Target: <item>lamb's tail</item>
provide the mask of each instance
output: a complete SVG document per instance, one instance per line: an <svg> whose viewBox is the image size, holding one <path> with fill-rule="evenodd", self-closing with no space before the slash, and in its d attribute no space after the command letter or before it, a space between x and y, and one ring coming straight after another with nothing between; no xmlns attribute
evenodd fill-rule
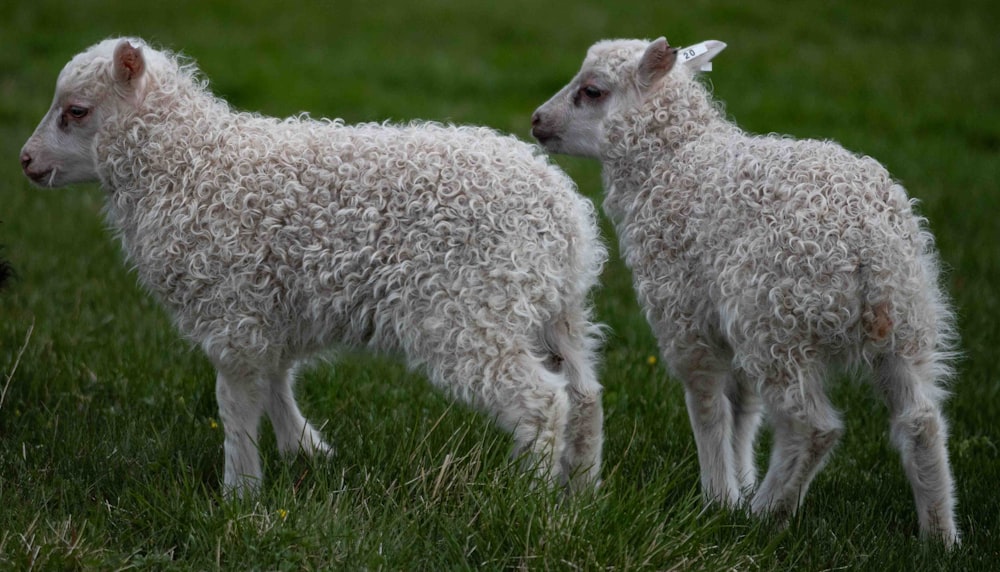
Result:
<svg viewBox="0 0 1000 572"><path fill-rule="evenodd" d="M881 237L887 243L885 248L873 249L859 267L859 275L862 294L861 322L869 357L891 355L922 364L931 379L936 383L946 380L954 375L954 363L959 356L955 313L941 283L939 257L925 219L914 215L912 228L896 237Z"/></svg>
<svg viewBox="0 0 1000 572"><path fill-rule="evenodd" d="M591 322L587 317L569 316L563 314L545 324L543 329L541 342L546 355L546 366L555 371L562 372L571 387L586 387L598 384L596 380L597 354L605 338L604 326Z"/></svg>

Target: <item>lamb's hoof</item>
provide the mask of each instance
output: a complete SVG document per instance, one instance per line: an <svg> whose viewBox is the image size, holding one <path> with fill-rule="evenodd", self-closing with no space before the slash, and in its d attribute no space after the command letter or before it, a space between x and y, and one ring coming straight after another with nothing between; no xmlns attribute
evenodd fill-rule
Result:
<svg viewBox="0 0 1000 572"><path fill-rule="evenodd" d="M334 447L322 441L317 444L315 444L312 450L309 454L310 456L322 458L331 458L336 455L336 451Z"/></svg>
<svg viewBox="0 0 1000 572"><path fill-rule="evenodd" d="M326 459L335 456L336 452L335 448L325 442L321 439L316 440L306 439L299 443L297 453L310 458Z"/></svg>
<svg viewBox="0 0 1000 572"><path fill-rule="evenodd" d="M941 526L934 527L927 531L922 531L921 536L926 539L935 540L941 542L947 550L953 550L961 545L961 538L957 528L953 523Z"/></svg>
<svg viewBox="0 0 1000 572"><path fill-rule="evenodd" d="M233 479L227 479L223 484L223 496L225 500L231 502L246 499L252 499L258 494L261 484L261 479L245 475L242 475Z"/></svg>
<svg viewBox="0 0 1000 572"><path fill-rule="evenodd" d="M595 492L599 490L602 484L602 481L599 474L599 470L578 470L567 472L570 476L564 483L567 496L572 496L582 494ZM567 474L566 470L563 474Z"/></svg>

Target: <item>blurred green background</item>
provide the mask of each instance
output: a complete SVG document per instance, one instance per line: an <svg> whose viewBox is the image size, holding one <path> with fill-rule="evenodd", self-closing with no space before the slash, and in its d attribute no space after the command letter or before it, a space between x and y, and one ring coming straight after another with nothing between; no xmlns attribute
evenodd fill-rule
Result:
<svg viewBox="0 0 1000 572"><path fill-rule="evenodd" d="M0 569L160 568L177 569L468 568L833 569L986 570L1000 560L998 496L1000 285L1000 154L1000 9L994 1L696 1L402 2L70 2L1 0L0 10L0 243L20 275L0 300ZM814 485L800 515L784 531L733 513L700 509L697 462L680 388L652 360L656 346L635 304L628 273L615 256L595 297L599 318L611 327L603 368L607 417L605 485L593 498L565 502L530 487L507 460L509 441L483 418L449 402L392 359L353 355L307 370L298 386L301 406L339 450L331 462L280 461L268 436L263 439L267 481L258 502L221 503L222 436L216 421L212 370L202 356L177 336L163 312L136 284L102 219L103 194L95 185L61 190L33 189L19 171L18 152L51 102L56 75L70 57L102 38L132 34L195 59L216 93L241 109L282 116L304 111L349 122L422 119L487 125L528 139L530 113L574 75L588 46L600 38L666 36L674 46L715 38L729 43L706 78L732 118L749 131L831 139L881 160L917 200L938 240L948 288L957 303L964 354L948 408L964 545L952 554L919 542L910 492L887 436L887 415L866 384L832 378L831 393L844 414L849 432ZM599 166L591 161L557 158L588 197L601 201Z"/></svg>

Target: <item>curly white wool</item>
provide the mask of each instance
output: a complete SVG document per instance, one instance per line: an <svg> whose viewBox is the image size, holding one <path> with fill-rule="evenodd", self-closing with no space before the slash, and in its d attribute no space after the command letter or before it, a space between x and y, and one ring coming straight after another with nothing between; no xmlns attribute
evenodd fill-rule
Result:
<svg viewBox="0 0 1000 572"><path fill-rule="evenodd" d="M850 153L835 143L746 134L726 119L694 73L702 60L676 65L676 52L663 41L608 41L593 46L576 78L534 114L534 133L549 149L600 158L607 197L603 206L616 223L624 259L633 272L635 289L671 372L684 382L706 498L736 505L756 486L753 446L762 401L776 434L768 473L750 502L754 512L792 513L843 430L839 415L826 398L822 382L830 366L874 365L876 382L891 410L893 436L914 489L922 532L957 543L952 479L948 463L940 381L950 375L955 337L953 314L939 284L939 267L931 234L904 191L877 161ZM594 141L566 141L565 133L594 133Z"/></svg>
<svg viewBox="0 0 1000 572"><path fill-rule="evenodd" d="M135 40L106 40L73 59L60 77L54 108L92 99L95 174L108 192L107 215L141 281L169 310L179 330L202 347L218 370L217 392L225 433L225 485L239 493L256 486L262 474L256 447L258 418L267 411L283 451L327 452L331 450L298 410L290 389L296 364L326 348L346 346L401 353L411 366L424 366L432 383L495 417L543 477L580 486L594 484L599 473L602 436L600 389L594 371L600 329L590 321L589 292L596 282L607 253L599 240L594 209L567 177L532 146L486 128L448 126L430 123L349 125L301 116L281 120L236 111L209 93L193 65ZM21 153L26 173L38 182L60 182L67 170L44 134L47 117ZM88 124L69 119L69 128L83 131Z"/></svg>

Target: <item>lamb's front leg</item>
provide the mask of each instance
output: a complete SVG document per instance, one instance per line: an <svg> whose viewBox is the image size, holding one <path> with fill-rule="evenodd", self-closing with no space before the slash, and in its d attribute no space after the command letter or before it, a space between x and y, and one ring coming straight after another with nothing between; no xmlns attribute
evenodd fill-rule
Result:
<svg viewBox="0 0 1000 572"><path fill-rule="evenodd" d="M293 394L294 377L295 373L294 368L288 368L268 377L268 397L265 406L276 435L277 445L281 453L286 455L300 452L308 456L326 456L333 453L333 448L324 441L321 435L304 417L298 407Z"/></svg>
<svg viewBox="0 0 1000 572"><path fill-rule="evenodd" d="M216 394L221 422L225 433L224 444L225 465L224 474L224 495L241 497L254 492L260 485L262 474L259 452L257 447L259 423L263 410L265 396L257 377L238 374L219 370L216 386Z"/></svg>
<svg viewBox="0 0 1000 572"><path fill-rule="evenodd" d="M696 367L682 370L687 407L696 443L701 474L702 493L707 501L721 503L726 506L737 506L740 501L740 489L737 477L733 446L733 412L726 394L729 377L727 369L720 364L716 367L706 367L707 359Z"/></svg>

